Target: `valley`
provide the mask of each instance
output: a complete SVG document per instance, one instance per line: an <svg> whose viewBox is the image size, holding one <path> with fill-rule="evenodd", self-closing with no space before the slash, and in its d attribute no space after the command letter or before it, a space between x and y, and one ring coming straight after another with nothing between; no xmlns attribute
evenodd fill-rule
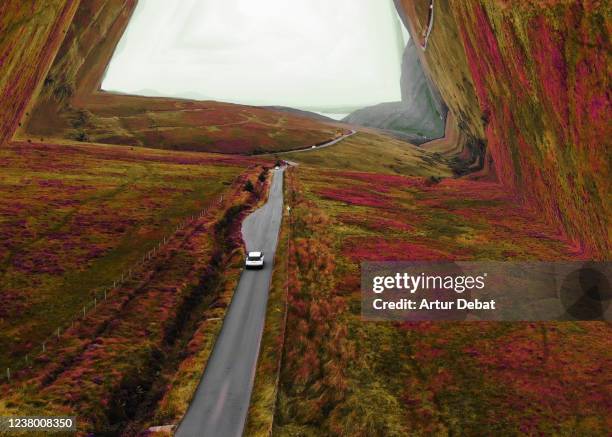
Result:
<svg viewBox="0 0 612 437"><path fill-rule="evenodd" d="M509 5L501 0L394 1L413 41L404 52L402 100L355 112L349 125L297 111L196 100L116 94L100 90L105 71L137 5L137 0L54 0L42 2L6 1L0 7L0 398L0 416L43 415L78 416L78 435L172 435L200 403L208 368L248 368L242 394L245 436L500 435L606 435L610 427L610 323L584 320L523 323L499 322L368 322L361 318L360 266L363 261L610 261L609 32L607 2L546 2ZM278 239L266 279L257 287L258 319L249 330L249 361L241 359L244 347L232 341L223 354L215 352L233 305L243 308L242 317L252 317L240 286L248 243L245 225L257 236L272 221L246 219L271 200L281 203ZM234 338L239 338L241 323L233 321Z"/></svg>

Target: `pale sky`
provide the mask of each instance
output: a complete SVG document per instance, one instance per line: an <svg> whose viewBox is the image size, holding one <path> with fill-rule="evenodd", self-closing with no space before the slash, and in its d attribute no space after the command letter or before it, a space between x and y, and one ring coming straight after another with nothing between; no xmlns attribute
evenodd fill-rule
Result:
<svg viewBox="0 0 612 437"><path fill-rule="evenodd" d="M400 100L401 57L407 36L391 0L139 0L138 5L112 59L102 83L102 90L136 94L207 99L254 105L280 105L301 108L353 108Z"/></svg>

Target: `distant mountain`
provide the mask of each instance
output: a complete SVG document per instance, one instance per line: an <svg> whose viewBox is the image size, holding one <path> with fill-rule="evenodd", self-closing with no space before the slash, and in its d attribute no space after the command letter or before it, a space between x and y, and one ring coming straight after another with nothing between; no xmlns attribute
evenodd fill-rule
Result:
<svg viewBox="0 0 612 437"><path fill-rule="evenodd" d="M320 121L336 122L338 121L314 112L282 106L265 106L262 108L269 109L289 113Z"/></svg>
<svg viewBox="0 0 612 437"><path fill-rule="evenodd" d="M342 121L349 123L386 130L398 137L417 143L421 143L444 135L446 108L442 102L431 89L429 84L423 72L413 39L409 40L403 56L401 81L402 101L385 103L360 109L352 113Z"/></svg>

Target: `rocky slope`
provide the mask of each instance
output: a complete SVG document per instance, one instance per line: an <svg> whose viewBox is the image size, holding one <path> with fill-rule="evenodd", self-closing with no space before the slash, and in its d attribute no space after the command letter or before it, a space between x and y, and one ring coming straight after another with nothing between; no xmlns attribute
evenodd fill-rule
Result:
<svg viewBox="0 0 612 437"><path fill-rule="evenodd" d="M457 126L471 138L472 150L487 148L483 171L494 175L522 202L539 209L549 222L556 225L587 256L608 260L612 246L609 235L612 212L609 187L610 151L610 4L604 1L582 1L510 2L499 0L466 0L437 1L397 0L409 23L410 33L420 47L430 26L429 3L434 5L431 31L425 47L417 51L426 73L436 85L457 122Z"/></svg>
<svg viewBox="0 0 612 437"><path fill-rule="evenodd" d="M444 135L444 119L446 112L446 108L437 93L433 92L421 66L414 40L411 38L404 52L402 67L401 85L402 97L402 102L389 102L357 110L344 119L345 122L364 126L384 129L399 137L418 144L434 138L438 138Z"/></svg>
<svg viewBox="0 0 612 437"><path fill-rule="evenodd" d="M26 4L19 0L6 0L0 3L0 146L4 145L11 138L28 103L32 94L45 75L51 61L75 12L77 3L73 0L52 0L39 4Z"/></svg>

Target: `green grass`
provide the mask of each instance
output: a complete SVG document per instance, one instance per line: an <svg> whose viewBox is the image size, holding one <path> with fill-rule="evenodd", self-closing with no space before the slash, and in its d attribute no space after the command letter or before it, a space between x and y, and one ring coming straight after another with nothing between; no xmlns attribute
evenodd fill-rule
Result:
<svg viewBox="0 0 612 437"><path fill-rule="evenodd" d="M177 154L109 147L15 146L1 150L0 157L5 164L0 179L0 209L6 218L0 222L0 279L5 307L0 323L0 365L7 366L52 333L58 327L62 327L74 317L82 305L90 300L93 292L109 285L175 229L186 218L200 211L227 187L251 163L247 160L231 160L197 154Z"/></svg>
<svg viewBox="0 0 612 437"><path fill-rule="evenodd" d="M164 191L169 200L183 199L180 208L169 201L172 211L191 213L191 202L200 203L201 187L189 179L206 183L208 177L215 177L218 185L210 184L212 192L221 186L225 199L220 203L215 202L207 213L174 234L167 244L150 260L136 269L134 276L112 292L108 301L99 301L97 308L75 322L74 328L62 332L60 341L49 342L46 354L32 354L30 367L15 373L12 383L1 383L0 411L10 415L44 412L79 416L81 432L134 435L152 425L176 423L185 412L197 385L237 283L244 256L240 234L240 220L244 212L256 206L266 185L257 178L265 172L256 161L199 154L174 154L151 151L138 151L121 156L122 150L110 147L84 147L79 150L79 159L89 152L94 158L130 162L129 158L140 158L135 163L148 162L173 170L149 172L152 180L174 185L172 192ZM152 186L145 184L147 196L141 195L130 185L136 196L120 201L114 196L110 205L96 205L96 212L115 206L126 212L132 203L141 203L151 209L158 199ZM144 219L141 228L137 223L126 232L144 240L160 231ZM243 188L246 179L255 183L255 193L247 193ZM41 313L32 316L22 324L40 324ZM111 269L120 259L105 260ZM175 165L186 166L185 171L176 171ZM32 146L33 150L40 152L41 146ZM164 221L168 221L172 214L165 214ZM69 307L67 296L62 305ZM116 222L105 222L112 228ZM110 157L104 151L114 151ZM66 163L70 155L62 157Z"/></svg>
<svg viewBox="0 0 612 437"><path fill-rule="evenodd" d="M442 157L432 154L405 142L389 137L372 133L360 132L331 147L306 152L281 154L279 157L302 164L322 168L341 169L347 171L364 171L380 173L417 176L432 176L448 177L452 175L452 171Z"/></svg>
<svg viewBox="0 0 612 437"><path fill-rule="evenodd" d="M448 179L432 186L419 179L332 169L305 164L289 172L288 192L295 226L293 240L298 261L290 270L290 303L274 432L277 436L382 435L415 435L480 434L484 428L500 435L514 435L523 432L569 435L591 432L598 436L605 427L606 407L601 386L585 388L583 381L592 381L605 355L609 327L601 323L586 324L432 323L399 324L366 322L360 318L359 263L364 260L412 260L433 259L550 260L573 259L572 248L532 210L518 206L503 188L495 183ZM358 204L364 201L379 200L372 207ZM269 395L263 389L255 398ZM574 399L585 400L578 406Z"/></svg>

